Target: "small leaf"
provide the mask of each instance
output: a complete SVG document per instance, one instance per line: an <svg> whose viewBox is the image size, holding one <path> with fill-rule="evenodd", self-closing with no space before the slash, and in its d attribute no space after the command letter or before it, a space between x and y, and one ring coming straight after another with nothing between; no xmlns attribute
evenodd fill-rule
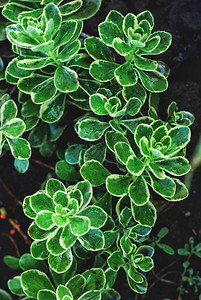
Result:
<svg viewBox="0 0 201 300"><path fill-rule="evenodd" d="M143 71L139 69L136 69L138 73L144 87L149 91L154 93L158 92L162 92L166 90L168 87L168 83L166 77L159 72L155 70L153 71Z"/></svg>
<svg viewBox="0 0 201 300"><path fill-rule="evenodd" d="M107 103L107 99L104 95L100 94L96 93L98 94L94 94L90 96L89 101L90 106L93 112L98 115L107 115L108 113L108 112L105 108L105 104Z"/></svg>
<svg viewBox="0 0 201 300"><path fill-rule="evenodd" d="M54 81L53 77L51 77L35 86L31 91L31 97L34 103L39 104L41 104L49 100L55 96L56 94L56 89L54 85Z"/></svg>
<svg viewBox="0 0 201 300"><path fill-rule="evenodd" d="M106 155L106 147L105 142L103 142L93 145L85 151L84 156L84 162L86 162L90 160L96 160L102 163L105 161Z"/></svg>
<svg viewBox="0 0 201 300"><path fill-rule="evenodd" d="M90 228L97 229L101 227L106 223L107 219L107 215L104 210L100 207L93 205L94 206L89 206L85 208L85 209L80 212L81 216L83 216L87 217L90 221Z"/></svg>
<svg viewBox="0 0 201 300"><path fill-rule="evenodd" d="M88 217L82 216L75 216L70 218L70 226L72 233L76 236L81 236L85 234L89 231L90 225L90 221Z"/></svg>
<svg viewBox="0 0 201 300"><path fill-rule="evenodd" d="M64 92L72 92L77 90L79 86L79 84L77 80L78 77L76 72L67 67L63 66L56 69L54 77L54 82L55 86L59 91Z"/></svg>
<svg viewBox="0 0 201 300"><path fill-rule="evenodd" d="M97 60L93 62L90 67L89 72L92 77L101 82L105 82L110 81L115 77L114 72L119 66L119 64L112 62L101 60Z"/></svg>
<svg viewBox="0 0 201 300"><path fill-rule="evenodd" d="M151 185L155 192L156 192L160 195L167 197L172 197L175 193L176 189L176 185L174 181L174 180L167 176L163 179L159 179L155 177L155 176L150 173L149 174L151 181Z"/></svg>
<svg viewBox="0 0 201 300"><path fill-rule="evenodd" d="M98 229L90 229L87 234L84 235L78 238L83 247L87 249L88 250L96 251L100 250L104 248L104 237L102 232Z"/></svg>
<svg viewBox="0 0 201 300"><path fill-rule="evenodd" d="M104 288L106 281L105 274L103 270L99 268L93 268L84 272L82 275L86 280L85 286L85 290L87 291L96 290L100 290Z"/></svg>
<svg viewBox="0 0 201 300"><path fill-rule="evenodd" d="M102 122L95 118L88 118L78 123L78 127L77 132L80 138L81 138L87 141L92 141L99 140L102 136L107 128L111 127L110 126L107 122Z"/></svg>
<svg viewBox="0 0 201 300"><path fill-rule="evenodd" d="M61 191L65 192L66 190L64 184L60 181L54 178L49 178L47 182L45 187L46 191L50 197L53 197L54 195L57 191Z"/></svg>
<svg viewBox="0 0 201 300"><path fill-rule="evenodd" d="M2 104L1 109L1 124L2 126L6 123L12 120L13 119L15 119L17 115L17 107L14 101L13 100L10 100L6 101L6 102Z"/></svg>
<svg viewBox="0 0 201 300"><path fill-rule="evenodd" d="M3 262L10 268L16 270L20 268L19 263L19 258L12 256L4 256L3 258Z"/></svg>
<svg viewBox="0 0 201 300"><path fill-rule="evenodd" d="M106 21L99 24L99 33L101 38L105 44L111 46L113 45L113 41L115 38L119 38L123 40L124 38L123 32L122 32L116 24L110 21Z"/></svg>
<svg viewBox="0 0 201 300"><path fill-rule="evenodd" d="M55 256L51 254L50 254L48 258L48 262L51 268L52 269L56 272L58 273L62 273L66 271L71 267L73 260L72 252L69 248L67 251L62 254Z"/></svg>
<svg viewBox="0 0 201 300"><path fill-rule="evenodd" d="M129 144L128 140L127 139L122 133L115 131L107 131L105 137L107 147L113 152L115 152L115 145L119 142L124 142Z"/></svg>
<svg viewBox="0 0 201 300"><path fill-rule="evenodd" d="M174 249L168 245L162 243L158 243L157 246L165 252L170 255L174 255L175 253Z"/></svg>
<svg viewBox="0 0 201 300"><path fill-rule="evenodd" d="M148 41L155 37L160 37L160 41L155 48L151 51L150 52L151 55L157 55L162 53L166 51L170 46L172 41L172 37L170 33L163 31L157 31L153 33L149 36L149 37ZM142 50L143 52L143 49Z"/></svg>
<svg viewBox="0 0 201 300"><path fill-rule="evenodd" d="M40 116L42 120L43 121L49 123L54 123L58 121L63 115L65 107L65 95L63 94L58 94L50 100L42 104L40 108Z"/></svg>
<svg viewBox="0 0 201 300"><path fill-rule="evenodd" d="M131 178L124 175L115 174L111 174L113 175L108 176L106 182L106 187L109 193L113 195L118 197L121 196L126 195L128 192L129 185L131 180Z"/></svg>
<svg viewBox="0 0 201 300"><path fill-rule="evenodd" d="M52 284L46 274L40 271L36 270L30 270L23 272L21 275L21 282L23 290L27 296L35 298L37 298L37 292L43 289L47 289L53 291L54 291L54 288Z"/></svg>
<svg viewBox="0 0 201 300"><path fill-rule="evenodd" d="M105 183L106 179L111 173L99 162L95 160L92 160L87 162L81 167L80 172L81 174L84 179L89 181L90 182L92 186L96 187L101 185Z"/></svg>
<svg viewBox="0 0 201 300"><path fill-rule="evenodd" d="M125 262L125 261L121 252L120 251L116 251L114 252L108 257L107 261L110 268L115 271L118 271L120 268Z"/></svg>
<svg viewBox="0 0 201 300"><path fill-rule="evenodd" d="M17 159L29 159L31 155L31 149L30 145L28 141L22 138L19 138L15 139L10 139L6 141L8 142L12 155Z"/></svg>
<svg viewBox="0 0 201 300"><path fill-rule="evenodd" d="M24 290L22 285L20 276L17 276L12 279L8 280L8 287L13 294L20 296L24 296Z"/></svg>
<svg viewBox="0 0 201 300"><path fill-rule="evenodd" d="M114 57L111 51L108 46L107 46L102 42L100 38L94 37L90 37L86 39L85 40L85 48L88 54L95 60L101 60L114 62Z"/></svg>
<svg viewBox="0 0 201 300"><path fill-rule="evenodd" d="M150 193L146 182L143 176L139 176L141 177L136 177L138 178L134 181L132 183L129 187L129 191L128 192L131 199L135 204L135 205L142 206L148 202L150 197Z"/></svg>
<svg viewBox="0 0 201 300"><path fill-rule="evenodd" d="M119 38L115 38L113 42L113 46L116 51L121 55L123 56L127 56L132 50L132 48L125 42Z"/></svg>
<svg viewBox="0 0 201 300"><path fill-rule="evenodd" d="M15 118L7 122L0 128L0 132L1 132L7 136L9 138L13 139L18 137L22 135L25 130L25 125L24 121L18 118Z"/></svg>
<svg viewBox="0 0 201 300"><path fill-rule="evenodd" d="M142 225L146 226L153 227L156 221L157 213L155 208L153 204L149 201L144 205L142 206L136 206L132 200L131 205L133 216L136 222L138 222Z"/></svg>
<svg viewBox="0 0 201 300"><path fill-rule="evenodd" d="M67 163L66 161L62 160L57 162L55 168L57 176L61 179L72 182L77 182L79 179L79 175L78 173L73 166Z"/></svg>
<svg viewBox="0 0 201 300"><path fill-rule="evenodd" d="M146 166L143 162L143 161L133 155L131 155L128 159L126 165L126 166L128 170L132 175L139 176L143 173Z"/></svg>
<svg viewBox="0 0 201 300"><path fill-rule="evenodd" d="M130 62L127 62L120 66L121 67L116 68L114 73L115 75L115 77L119 84L125 86L131 86L136 84L137 82L138 77L136 73L134 68L133 67Z"/></svg>

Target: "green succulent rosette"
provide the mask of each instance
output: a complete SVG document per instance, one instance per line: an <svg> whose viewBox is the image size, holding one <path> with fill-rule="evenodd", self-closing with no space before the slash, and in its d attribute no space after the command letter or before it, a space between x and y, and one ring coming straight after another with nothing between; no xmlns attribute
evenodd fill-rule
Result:
<svg viewBox="0 0 201 300"><path fill-rule="evenodd" d="M8 284L9 288L13 294L20 296L25 296L27 297L22 299L33 299L42 300L46 299L59 300L86 300L90 299L97 300L105 299L106 300L115 299L119 300L120 296L114 289L106 287L106 274L102 269L98 268L94 268L87 270L81 274L78 274L74 276L70 276L70 279L62 280L62 283L56 283L56 289L55 286L55 282L54 278L50 280L48 272L35 267L31 269L25 269L21 276L17 276L10 280L9 280Z"/></svg>
<svg viewBox="0 0 201 300"><path fill-rule="evenodd" d="M52 270L59 273L64 272L69 269L73 261L72 247L76 242L81 244L81 246L88 250L95 251L103 249L105 243L104 236L100 228L104 225L107 219L107 214L103 209L97 206L88 205L92 198L92 187L88 181L83 181L79 182L74 186L70 187L66 190L65 186L59 181L55 179L49 179L46 185L46 189L38 192L31 196L26 197L24 201L24 211L26 215L35 220L30 226L28 231L30 236L35 240L31 246L31 253L34 258L39 259L44 259L48 258L48 262Z"/></svg>
<svg viewBox="0 0 201 300"><path fill-rule="evenodd" d="M147 54L152 56L160 54L167 50L171 44L172 39L170 34L164 31L158 31L151 33L154 26L154 19L150 11L145 11L137 15L130 13L124 17L122 14L114 10L112 10L107 16L105 21L99 25L99 31L100 39L95 37L90 37L85 40L85 48L89 55L95 60L90 67L90 73L93 78L102 82L107 82L112 80L115 78L121 86L132 86L136 84L139 78L143 86L150 92L161 92L167 89L168 85L167 78L169 74L169 69L163 62L146 58ZM116 63L112 52L108 47L112 47L117 53L125 58L125 63L121 64Z"/></svg>

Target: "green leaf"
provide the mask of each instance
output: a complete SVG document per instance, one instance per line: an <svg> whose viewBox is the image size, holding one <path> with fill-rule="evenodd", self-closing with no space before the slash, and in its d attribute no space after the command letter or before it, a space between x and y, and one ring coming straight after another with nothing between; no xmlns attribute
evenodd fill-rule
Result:
<svg viewBox="0 0 201 300"><path fill-rule="evenodd" d="M30 196L28 196L24 198L23 207L25 215L32 219L35 219L36 215L36 212L31 208L30 201Z"/></svg>
<svg viewBox="0 0 201 300"><path fill-rule="evenodd" d="M101 60L97 60L93 62L90 67L89 72L92 77L101 82L105 82L110 81L114 78L114 71L120 66L117 63L108 61Z"/></svg>
<svg viewBox="0 0 201 300"><path fill-rule="evenodd" d="M136 222L138 222L142 225L146 226L153 227L156 221L157 215L156 209L155 208L153 204L149 201L144 205L143 206L139 206L135 205L133 201L131 203L132 213L134 218Z"/></svg>
<svg viewBox="0 0 201 300"><path fill-rule="evenodd" d="M128 285L129 283L130 288L134 291L139 294L145 294L147 290L147 284L148 286L146 278L142 275L140 273L142 280L143 278L143 281L139 283L140 282L135 282L131 277L127 275Z"/></svg>
<svg viewBox="0 0 201 300"><path fill-rule="evenodd" d="M77 239L77 238L72 232L70 228L70 224L68 224L63 228L60 239L60 243L63 248L68 249L72 247L75 243Z"/></svg>
<svg viewBox="0 0 201 300"><path fill-rule="evenodd" d="M67 163L72 165L77 164L79 164L79 159L80 153L84 148L85 150L85 146L80 144L74 144L72 145L71 145L66 149L65 154L65 159Z"/></svg>
<svg viewBox="0 0 201 300"><path fill-rule="evenodd" d="M124 266L125 261L121 252L120 251L116 251L114 252L108 257L107 262L110 268L114 271L118 271L123 264Z"/></svg>
<svg viewBox="0 0 201 300"><path fill-rule="evenodd" d="M77 80L78 77L76 72L67 67L63 66L58 68L57 67L54 77L54 82L55 86L59 91L64 92L72 92L77 90L79 86L79 84Z"/></svg>
<svg viewBox="0 0 201 300"><path fill-rule="evenodd" d="M84 179L89 181L90 182L92 186L96 187L101 185L105 183L107 177L111 174L100 162L95 160L92 160L87 162L81 167L80 172L81 174Z"/></svg>
<svg viewBox="0 0 201 300"><path fill-rule="evenodd" d="M168 245L162 243L158 243L157 246L165 252L170 255L174 255L175 253L174 249Z"/></svg>
<svg viewBox="0 0 201 300"><path fill-rule="evenodd" d="M176 185L174 181L174 180L167 176L163 179L159 179L155 177L155 176L150 173L149 174L151 181L151 185L155 192L156 192L160 195L166 197L172 197L175 193L176 189Z"/></svg>
<svg viewBox="0 0 201 300"><path fill-rule="evenodd" d="M30 94L32 89L39 84L43 82L50 77L45 76L40 74L35 73L30 76L31 77L19 79L18 84L17 82L17 87L23 92L27 94Z"/></svg>
<svg viewBox="0 0 201 300"><path fill-rule="evenodd" d="M144 257L137 262L136 262L134 258L134 262L138 268L144 272L148 272L149 271L154 267L154 263L152 258L147 256L148 257Z"/></svg>
<svg viewBox="0 0 201 300"><path fill-rule="evenodd" d="M30 297L37 298L37 292L43 289L47 289L53 291L54 291L54 288L52 284L46 274L38 270L27 270L21 274L21 282L23 290L26 295Z"/></svg>
<svg viewBox="0 0 201 300"><path fill-rule="evenodd" d="M48 237L47 242L47 250L53 255L58 256L56 255L61 255L67 250L61 246L60 243L59 243L62 230L62 228L59 228L56 230Z"/></svg>
<svg viewBox="0 0 201 300"><path fill-rule="evenodd" d="M85 151L84 156L84 162L86 162L90 160L96 160L102 163L105 161L106 155L106 147L105 142L103 142L93 145Z"/></svg>
<svg viewBox="0 0 201 300"><path fill-rule="evenodd" d="M1 300L12 300L11 296L5 291L1 289L0 290L0 296Z"/></svg>
<svg viewBox="0 0 201 300"><path fill-rule="evenodd" d="M53 197L54 195L57 191L61 191L65 192L66 190L64 184L58 180L54 178L50 178L50 180L49 178L46 184L45 189L47 193L50 197Z"/></svg>
<svg viewBox="0 0 201 300"><path fill-rule="evenodd" d="M46 23L51 19L53 19L54 23L54 29L52 33L52 36L57 32L62 22L62 19L60 11L57 6L53 3L50 3L46 5L43 11L43 14L42 19L44 16Z"/></svg>
<svg viewBox="0 0 201 300"><path fill-rule="evenodd" d="M90 228L95 229L97 229L101 227L106 223L107 219L107 215L105 211L100 207L93 205L94 206L89 206L85 208L85 209L80 212L81 216L83 216L87 217L90 221Z"/></svg>
<svg viewBox="0 0 201 300"><path fill-rule="evenodd" d="M130 115L130 116L134 116L140 111L142 104L141 100L139 98L135 97L131 98L130 98L127 103L126 106L126 113Z"/></svg>
<svg viewBox="0 0 201 300"><path fill-rule="evenodd" d="M171 145L171 149L167 152L169 153L173 153L178 150L184 148L190 140L191 135L190 130L188 127L184 126L179 126L171 129L170 130L168 134L170 137L172 141Z"/></svg>
<svg viewBox="0 0 201 300"><path fill-rule="evenodd" d="M144 103L146 99L147 95L145 90L142 86L141 84L137 83L135 85L129 86L124 86L122 91L122 95L125 100L128 101L132 98L134 97L135 99L134 95L138 97L137 98L141 100L142 103Z"/></svg>
<svg viewBox="0 0 201 300"><path fill-rule="evenodd" d="M86 234L78 238L83 247L87 249L87 250L96 251L100 250L104 248L104 237L102 232L98 229L90 229Z"/></svg>
<svg viewBox="0 0 201 300"><path fill-rule="evenodd" d="M106 279L105 274L103 270L99 268L93 268L88 270L83 273L82 272L82 276L86 279L85 290L87 291L96 290L100 290L104 288L106 281Z"/></svg>
<svg viewBox="0 0 201 300"><path fill-rule="evenodd" d="M12 279L8 280L8 287L13 294L20 296L24 296L24 292L25 292L22 286L21 280L19 279L21 279L20 276L17 276Z"/></svg>
<svg viewBox="0 0 201 300"><path fill-rule="evenodd" d="M107 129L111 126L108 123L99 121L98 119L94 118L91 117L91 118L84 119L84 120L79 123L78 122L78 127L77 132L79 137L87 141L95 141L100 139L104 133L106 129Z"/></svg>
<svg viewBox="0 0 201 300"><path fill-rule="evenodd" d="M10 268L16 270L20 268L19 263L19 258L12 256L4 256L3 258L3 262Z"/></svg>
<svg viewBox="0 0 201 300"><path fill-rule="evenodd" d="M80 9L75 12L71 13L73 14L68 14L63 20L69 19L84 20L91 18L92 16L96 14L96 13L99 9L101 5L101 0L84 0L82 5Z"/></svg>
<svg viewBox="0 0 201 300"><path fill-rule="evenodd" d="M111 174L113 175L108 176L106 180L106 187L109 193L113 195L118 197L121 196L126 195L128 192L129 185L131 180L131 178L124 175L115 174Z"/></svg>
<svg viewBox="0 0 201 300"><path fill-rule="evenodd" d="M39 104L41 104L51 99L55 96L57 91L55 86L54 83L54 78L52 77L50 78L49 78L35 86L31 91L31 97L34 103Z"/></svg>
<svg viewBox="0 0 201 300"><path fill-rule="evenodd" d="M168 87L168 83L166 77L159 72L155 70L153 71L143 71L139 69L136 69L138 73L144 87L149 91L155 93L157 92L161 92L165 91Z"/></svg>
<svg viewBox="0 0 201 300"><path fill-rule="evenodd" d="M31 253L32 257L40 260L48 259L47 258L49 254L49 250L48 252L46 245L46 240L41 240L43 241L34 241L31 245L31 249L30 247Z"/></svg>
<svg viewBox="0 0 201 300"><path fill-rule="evenodd" d="M107 131L105 137L106 143L108 148L113 152L115 152L115 145L119 142L123 142L128 143L128 141L126 137L121 133L116 131Z"/></svg>
<svg viewBox="0 0 201 300"><path fill-rule="evenodd" d="M135 15L131 13L128 13L125 17L123 21L123 30L125 35L129 38L129 28L134 29L136 29L137 25L138 27L137 20L137 19Z"/></svg>
<svg viewBox="0 0 201 300"><path fill-rule="evenodd" d="M57 300L57 298L55 292L48 290L40 290L37 295L37 299L40 300L46 299L49 300Z"/></svg>
<svg viewBox="0 0 201 300"><path fill-rule="evenodd" d="M43 191L39 191L31 196L30 195L30 200L31 208L37 213L38 213L43 210L48 210L46 211L54 212L54 208L55 206L53 202L52 198L51 198Z"/></svg>
<svg viewBox="0 0 201 300"><path fill-rule="evenodd" d="M183 183L179 180L178 179L174 179L174 181L176 185L176 189L175 194L171 197L165 197L166 200L171 201L179 201L184 199L188 197L189 193L187 188L184 183Z"/></svg>
<svg viewBox="0 0 201 300"><path fill-rule="evenodd" d="M150 141L151 138L153 133L153 129L150 125L144 124L139 124L136 129L134 136L135 141L138 146L140 146L140 140L144 137L148 139L146 140Z"/></svg>
<svg viewBox="0 0 201 300"><path fill-rule="evenodd" d="M132 50L132 48L125 42L119 38L115 38L113 41L113 46L116 51L121 55L123 56L127 56Z"/></svg>
<svg viewBox="0 0 201 300"><path fill-rule="evenodd" d="M149 36L149 37L148 41L155 37L160 37L160 41L157 45L153 50L150 50L150 54L153 55L157 55L162 53L166 51L170 46L172 41L172 37L170 33L163 31L157 31L153 33ZM144 50L143 48L142 51Z"/></svg>
<svg viewBox="0 0 201 300"><path fill-rule="evenodd" d="M75 59L75 57L79 50L81 46L81 45L80 41L77 40L75 41L68 45L68 44L63 46L58 54L57 59L62 62L66 62L70 60L70 61L69 65L73 65L73 58L74 60L74 61L78 61L78 59Z"/></svg>
<svg viewBox="0 0 201 300"><path fill-rule="evenodd" d="M128 170L132 175L139 176L143 173L146 166L143 162L143 161L133 155L131 155L128 159L126 165L126 166Z"/></svg>
<svg viewBox="0 0 201 300"><path fill-rule="evenodd" d="M115 10L111 10L108 14L106 18L106 21L110 21L117 25L121 32L122 30L122 28L124 16L119 12Z"/></svg>
<svg viewBox="0 0 201 300"><path fill-rule="evenodd" d="M135 70L129 61L125 63L120 66L121 67L116 68L114 73L115 75L115 77L119 84L125 86L131 86L136 84L137 82L138 77Z"/></svg>
<svg viewBox="0 0 201 300"><path fill-rule="evenodd" d="M12 155L17 159L29 159L31 155L31 149L30 145L28 141L22 138L19 138L15 139L7 139L7 141L9 145Z"/></svg>
<svg viewBox="0 0 201 300"><path fill-rule="evenodd" d="M111 46L113 45L113 41L115 38L119 38L123 40L124 38L123 32L122 32L116 24L110 21L105 21L101 23L100 22L98 29L99 29L99 33L101 38L106 45Z"/></svg>
<svg viewBox="0 0 201 300"><path fill-rule="evenodd" d="M63 5L59 7L60 11L63 17L64 16L65 16L69 14L77 11L82 5L82 1L80 0L74 0L76 1L72 1L68 3L66 3Z"/></svg>
<svg viewBox="0 0 201 300"><path fill-rule="evenodd" d="M42 120L43 121L47 123L54 123L58 121L63 115L65 107L65 95L63 94L58 94L50 100L42 104L40 108L40 116Z"/></svg>
<svg viewBox="0 0 201 300"><path fill-rule="evenodd" d="M150 11L146 10L142 12L137 15L137 18L138 22L139 22L143 20L147 20L149 23L152 29L154 25L154 20L153 16Z"/></svg>
<svg viewBox="0 0 201 300"><path fill-rule="evenodd" d="M50 254L48 258L48 262L51 268L52 269L56 272L58 273L62 273L66 271L71 267L73 260L72 252L69 248L67 251L62 254L55 256L51 254Z"/></svg>
<svg viewBox="0 0 201 300"><path fill-rule="evenodd" d="M92 187L90 183L88 182L90 181L81 181L79 182L78 182L76 186L76 190L79 190L81 193L83 197L83 201L81 205L82 209L83 208L91 201L93 193Z"/></svg>
<svg viewBox="0 0 201 300"><path fill-rule="evenodd" d="M3 16L7 18L8 19L13 22L17 22L18 20L18 16L21 12L28 11L32 11L32 9L31 8L21 4L22 3L7 3L4 8L2 12Z"/></svg>
<svg viewBox="0 0 201 300"><path fill-rule="evenodd" d="M42 271L47 271L46 267L43 262L32 257L32 255L28 253L24 253L26 254L23 254L20 258L19 262L20 268L24 271L32 269L36 269Z"/></svg>
<svg viewBox="0 0 201 300"><path fill-rule="evenodd" d="M46 57L41 57L43 58L38 57L36 58L32 58L22 59L17 62L17 66L22 69L27 70L37 70L42 68L48 65L49 64L51 64L51 59L50 59Z"/></svg>
<svg viewBox="0 0 201 300"><path fill-rule="evenodd" d="M81 236L85 234L89 231L90 225L90 221L88 217L82 216L75 216L70 218L70 226L72 233L76 236Z"/></svg>
<svg viewBox="0 0 201 300"><path fill-rule="evenodd" d="M105 104L107 103L107 99L104 95L100 94L96 93L98 94L94 94L90 96L89 101L90 106L93 112L98 115L107 115L108 113L108 112L105 108Z"/></svg>
<svg viewBox="0 0 201 300"><path fill-rule="evenodd" d="M174 158L169 158L165 160L161 160L157 161L157 165L162 169L166 171L172 175L175 175L180 176L184 175L189 172L189 171L191 168L187 159L183 157L172 157Z"/></svg>
<svg viewBox="0 0 201 300"><path fill-rule="evenodd" d="M138 55L134 55L134 63L136 67L142 70L149 71L155 70L156 69L158 64L157 61L151 60Z"/></svg>
<svg viewBox="0 0 201 300"><path fill-rule="evenodd" d="M73 42L72 39L73 35L75 32L78 25L76 21L72 20L70 20L61 25L61 26L54 39L54 43L56 48L57 48L67 43L68 44L72 42Z"/></svg>
<svg viewBox="0 0 201 300"><path fill-rule="evenodd" d="M20 57L16 58L15 58L10 62L9 63L6 69L6 73L7 73L12 76L16 78L25 78L31 76L33 72L32 70L25 70L18 67L17 64L20 59Z"/></svg>
<svg viewBox="0 0 201 300"><path fill-rule="evenodd" d="M53 212L43 210L41 211L37 214L37 216L35 220L36 224L42 229L46 230L51 229L55 225L52 220L52 218Z"/></svg>
<svg viewBox="0 0 201 300"><path fill-rule="evenodd" d="M101 300L101 292L99 291L91 291L84 293L82 296L77 299L79 300Z"/></svg>
<svg viewBox="0 0 201 300"><path fill-rule="evenodd" d="M1 109L1 114L0 116L1 120L1 124L2 126L6 123L12 120L13 119L15 119L17 115L17 107L14 101L13 100L10 100L6 101L6 102L2 104Z"/></svg>
<svg viewBox="0 0 201 300"><path fill-rule="evenodd" d="M79 179L79 175L78 173L73 166L67 163L66 161L62 160L58 162L57 161L55 168L57 176L61 179L72 182L77 182Z"/></svg>
<svg viewBox="0 0 201 300"><path fill-rule="evenodd" d="M90 37L86 39L85 40L85 48L88 54L95 60L101 60L114 62L114 57L111 51L108 46L107 46L102 42L100 38L94 37Z"/></svg>
<svg viewBox="0 0 201 300"><path fill-rule="evenodd" d="M73 296L73 300L74 298L76 299L81 295L83 291L85 286L86 280L81 274L78 274L70 278L66 284L66 286L71 292Z"/></svg>
<svg viewBox="0 0 201 300"><path fill-rule="evenodd" d="M132 183L129 187L129 191L128 189L129 196L131 199L135 204L135 205L142 206L148 202L150 197L150 193L146 182L143 176L139 176L141 177L136 177L138 178L134 181Z"/></svg>
<svg viewBox="0 0 201 300"><path fill-rule="evenodd" d="M25 125L24 121L18 118L15 118L7 122L1 127L0 128L0 132L1 132L7 136L9 138L13 139L18 137L22 135L25 130Z"/></svg>
<svg viewBox="0 0 201 300"><path fill-rule="evenodd" d="M114 147L115 151L115 153L120 161L124 164L126 164L128 160L128 158L132 155L134 155L134 153L132 149L128 143L124 142L120 142L116 143Z"/></svg>

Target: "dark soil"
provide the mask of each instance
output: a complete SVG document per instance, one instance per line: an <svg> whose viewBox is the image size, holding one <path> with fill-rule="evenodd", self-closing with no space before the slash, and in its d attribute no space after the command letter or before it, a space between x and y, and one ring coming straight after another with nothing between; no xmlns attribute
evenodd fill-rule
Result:
<svg viewBox="0 0 201 300"><path fill-rule="evenodd" d="M160 109L160 118L165 118L167 106L173 101L177 102L180 109L189 111L195 115L195 122L192 127L192 140L187 149L187 157L191 159L201 132L201 36L201 0L138 0L132 1L124 0L103 0L102 8L94 18L86 22L84 30L88 33L97 35L97 25L104 20L111 8L117 10L125 15L129 12L138 13L147 9L151 11L155 19L155 30L164 30L170 32L173 37L173 42L171 47L165 54L160 56L160 60L165 62L171 67L171 73L169 77L169 89L161 94ZM7 214L7 219L0 219L0 256L22 254L29 251L29 240L15 229L14 235L12 221L20 225L20 229L25 236L30 222L23 214L21 205L17 201L23 201L24 196L36 192L52 170L45 166L39 164L33 160L38 160L54 167L57 158L45 159L41 157L34 151L29 170L23 175L17 173L13 166L13 158L8 154L3 155L0 161L0 207L5 207ZM159 213L157 223L153 230L153 236L164 226L169 227L169 234L162 241L173 247L175 251L184 245L190 236L194 236L196 242L201 241L201 202L200 168L194 173L189 198L179 203L165 205ZM122 296L122 300L136 300L140 299L155 300L162 300L166 298L176 300L178 295L177 286L181 275L183 258L177 255L171 256L157 249L154 257L155 263L154 273L148 275L150 289L146 296L138 296L130 291L123 274L117 283L116 287ZM6 281L17 273L8 269L0 258L1 288L6 289ZM189 289L190 293L181 299L198 300L201 289L198 294L194 294L193 289ZM199 271L201 264L200 259L195 258L191 261L195 271ZM164 199L157 204L160 209L165 203ZM157 274L167 267L158 278ZM65 135L70 137L68 130ZM164 283L164 279L169 281Z"/></svg>

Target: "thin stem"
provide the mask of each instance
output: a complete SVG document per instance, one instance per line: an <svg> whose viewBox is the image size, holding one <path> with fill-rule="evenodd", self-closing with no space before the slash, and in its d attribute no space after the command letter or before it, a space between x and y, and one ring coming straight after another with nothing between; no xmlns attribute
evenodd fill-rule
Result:
<svg viewBox="0 0 201 300"><path fill-rule="evenodd" d="M49 169L55 171L55 168L52 166L47 164L35 159L31 159L29 160L37 164Z"/></svg>
<svg viewBox="0 0 201 300"><path fill-rule="evenodd" d="M0 177L0 183L7 192L9 196L11 196L18 204L22 206L22 202L18 199L8 187Z"/></svg>

